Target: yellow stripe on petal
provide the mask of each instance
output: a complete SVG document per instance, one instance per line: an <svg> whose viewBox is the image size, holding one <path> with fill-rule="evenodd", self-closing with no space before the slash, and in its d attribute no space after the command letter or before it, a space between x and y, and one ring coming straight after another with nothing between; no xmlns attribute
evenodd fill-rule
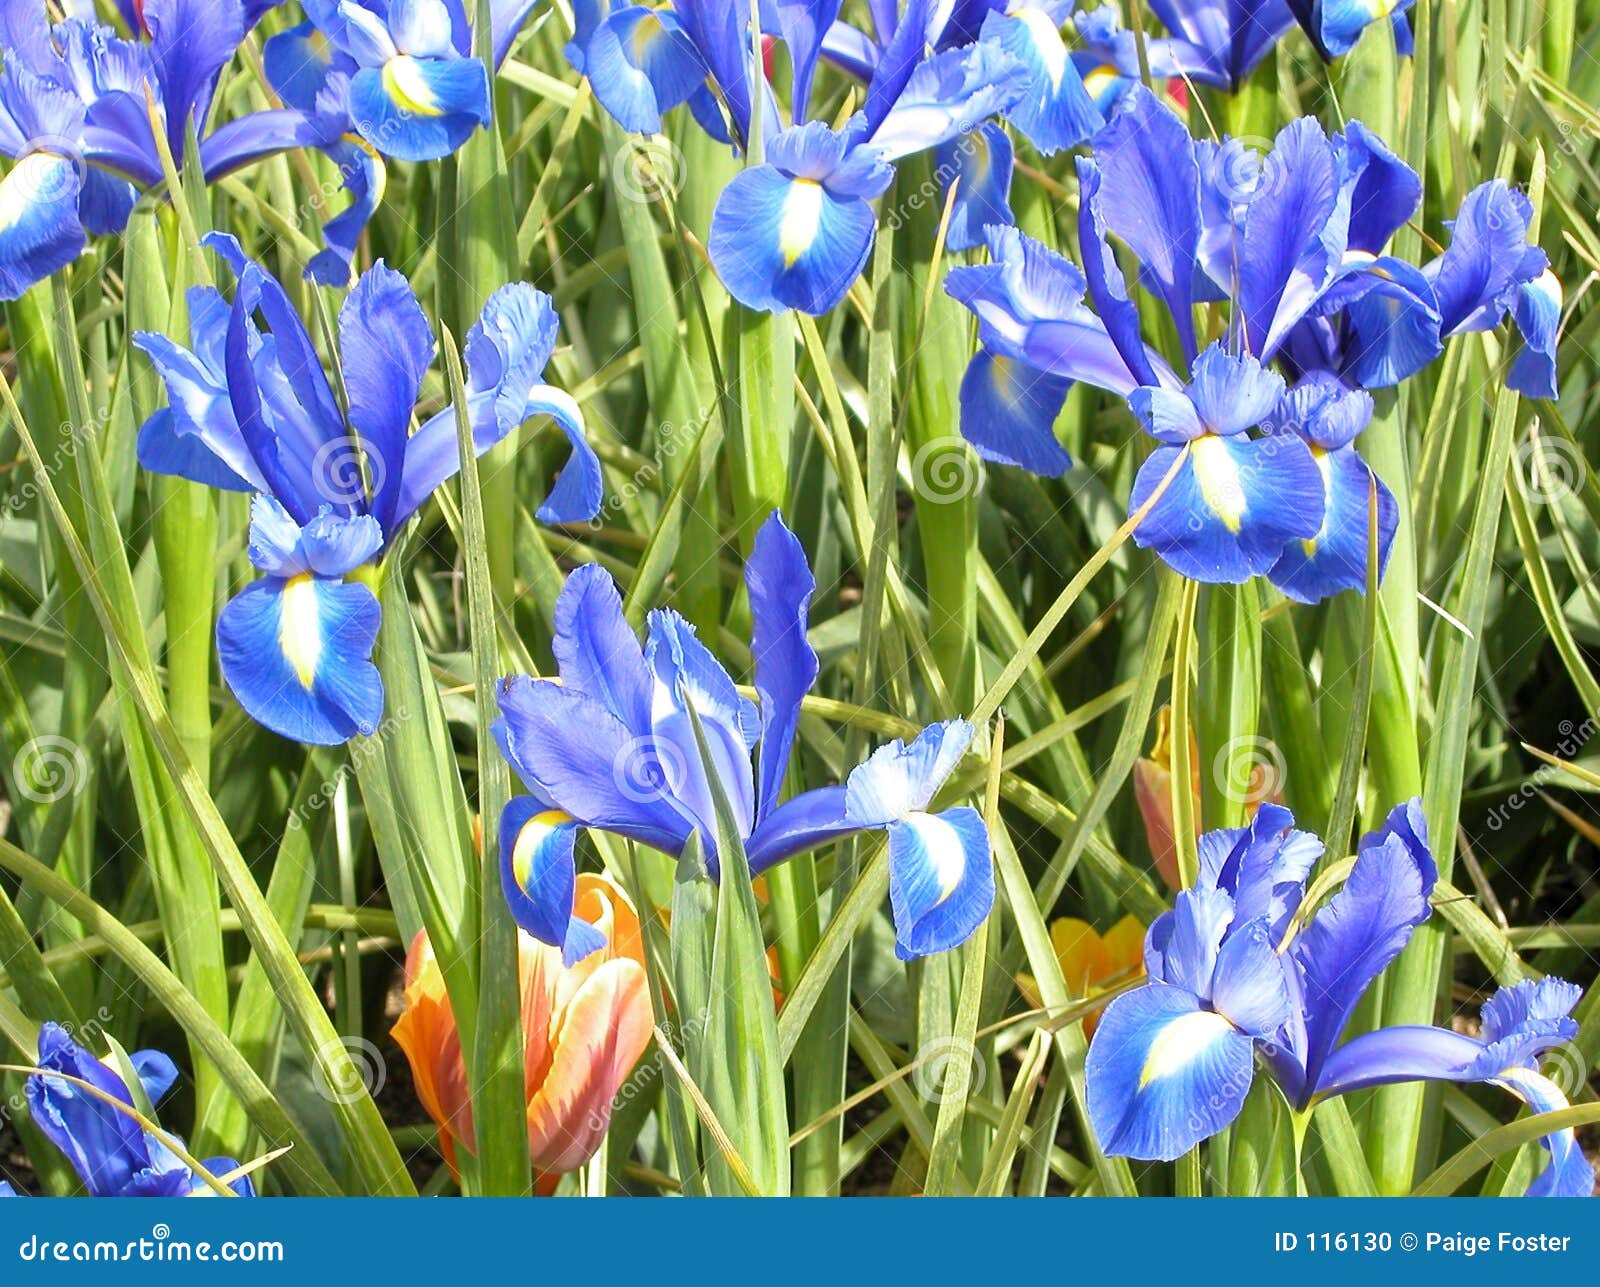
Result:
<svg viewBox="0 0 1600 1287"><path fill-rule="evenodd" d="M1022 23L1043 64L1052 89L1058 89L1065 74L1068 58L1068 52L1057 27L1046 12L1027 4L1013 7L1007 15Z"/></svg>
<svg viewBox="0 0 1600 1287"><path fill-rule="evenodd" d="M1182 1016L1163 1028L1149 1048L1140 1076L1140 1090L1156 1081L1178 1074L1204 1055L1219 1038L1233 1029L1227 1018L1210 1011L1197 1011Z"/></svg>
<svg viewBox="0 0 1600 1287"><path fill-rule="evenodd" d="M791 267L812 247L820 231L824 194L822 186L814 180L802 178L795 180L788 195L785 199L779 229L779 245L785 267Z"/></svg>
<svg viewBox="0 0 1600 1287"><path fill-rule="evenodd" d="M518 885L525 889L529 884L533 858L555 829L572 821L571 815L559 810L547 810L535 815L528 820L519 831L513 848L512 859L513 874Z"/></svg>
<svg viewBox="0 0 1600 1287"><path fill-rule="evenodd" d="M1195 439L1190 445L1196 478L1204 504L1220 519L1230 533L1239 533L1248 508L1236 461L1220 436L1207 434Z"/></svg>
<svg viewBox="0 0 1600 1287"><path fill-rule="evenodd" d="M1325 497L1331 496L1332 485L1331 474L1331 463L1328 452L1323 448L1314 444L1309 449L1319 470ZM1320 541L1328 526L1328 514L1325 510L1323 524L1316 536L1301 542L1308 559L1316 556Z"/></svg>
<svg viewBox="0 0 1600 1287"><path fill-rule="evenodd" d="M1098 102L1121 77L1120 70L1109 64L1100 64L1083 76L1084 85L1090 97Z"/></svg>
<svg viewBox="0 0 1600 1287"><path fill-rule="evenodd" d="M997 395L1009 406L1016 406L1020 400L1022 392L1020 382L1021 372L1018 364L1015 360L1000 354L994 354L990 361L990 376Z"/></svg>
<svg viewBox="0 0 1600 1287"><path fill-rule="evenodd" d="M665 32L665 27L657 13L652 10L639 20L630 35L629 40L631 58L635 65L641 65L647 60L650 50Z"/></svg>
<svg viewBox="0 0 1600 1287"><path fill-rule="evenodd" d="M314 682L323 647L319 600L313 577L308 573L302 573L288 581L283 591L280 612L279 645L302 685L309 690Z"/></svg>
<svg viewBox="0 0 1600 1287"><path fill-rule="evenodd" d="M399 55L385 62L382 72L382 84L387 96L403 110L419 116L436 117L444 114L416 59L408 55Z"/></svg>

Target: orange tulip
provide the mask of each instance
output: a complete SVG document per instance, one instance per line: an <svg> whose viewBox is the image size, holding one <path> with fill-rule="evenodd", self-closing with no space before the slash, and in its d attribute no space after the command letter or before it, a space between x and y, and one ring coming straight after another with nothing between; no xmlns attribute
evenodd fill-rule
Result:
<svg viewBox="0 0 1600 1287"><path fill-rule="evenodd" d="M1171 796L1170 707L1164 707L1158 712L1156 740L1147 757L1136 761L1133 772L1136 799L1144 822L1147 842L1158 872L1170 889L1180 888ZM1190 760L1196 820L1200 811L1200 786L1197 749L1191 734L1190 745Z"/></svg>
<svg viewBox="0 0 1600 1287"><path fill-rule="evenodd" d="M1143 947L1145 928L1134 916L1126 915L1102 936L1086 922L1075 918L1062 918L1053 922L1050 929L1052 944L1067 986L1074 997L1086 998L1105 987L1144 976ZM1085 1036L1093 1035L1099 1016L1098 1009L1084 1018Z"/></svg>
<svg viewBox="0 0 1600 1287"><path fill-rule="evenodd" d="M606 937L607 945L569 968L562 965L560 951L519 933L519 951L528 1135L534 1170L547 1176L574 1170L593 1157L608 1127L613 1101L650 1041L653 1025L637 913L623 892L603 875L583 874L578 877L574 914L594 924ZM440 1130L442 1148L453 1169L455 1145L474 1152L471 1107L459 1036L441 972L424 931L413 942L406 964L405 1008L391 1032L410 1062L419 1099Z"/></svg>

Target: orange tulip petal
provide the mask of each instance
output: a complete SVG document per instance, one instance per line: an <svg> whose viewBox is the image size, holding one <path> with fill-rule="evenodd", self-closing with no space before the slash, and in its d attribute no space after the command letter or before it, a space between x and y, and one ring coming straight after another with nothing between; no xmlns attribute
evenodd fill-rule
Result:
<svg viewBox="0 0 1600 1287"><path fill-rule="evenodd" d="M553 1056L548 1073L527 1106L530 1149L536 1170L561 1173L578 1168L593 1155L609 1124L612 1101L649 1043L652 1033L652 1019L645 971L638 962L624 959L607 962L594 971L572 998L551 1038Z"/></svg>

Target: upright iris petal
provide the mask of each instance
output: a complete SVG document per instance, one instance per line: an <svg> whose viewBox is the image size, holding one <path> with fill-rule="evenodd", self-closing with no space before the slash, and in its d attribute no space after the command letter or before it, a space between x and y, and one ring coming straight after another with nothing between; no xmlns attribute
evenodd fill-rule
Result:
<svg viewBox="0 0 1600 1287"><path fill-rule="evenodd" d="M1007 110L1008 119L1020 129L1041 153L1047 155L1082 142L1102 127L1105 121L1089 93L1060 33L1060 21L1052 15L1052 6L1042 3L1023 3L992 11L983 23L980 39L1005 51L1025 67L1029 75L1023 95Z"/></svg>

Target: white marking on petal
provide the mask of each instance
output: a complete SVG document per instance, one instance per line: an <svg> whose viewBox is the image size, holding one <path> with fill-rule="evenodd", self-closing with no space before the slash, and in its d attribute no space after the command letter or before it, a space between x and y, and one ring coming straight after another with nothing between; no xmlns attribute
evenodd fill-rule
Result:
<svg viewBox="0 0 1600 1287"><path fill-rule="evenodd" d="M789 193L784 201L779 230L779 244L785 267L792 267L813 245L820 230L824 193L821 185L814 180L801 178L794 180Z"/></svg>
<svg viewBox="0 0 1600 1287"><path fill-rule="evenodd" d="M314 682L323 648L319 599L314 580L310 574L304 573L289 580L282 594L280 613L279 645L302 685L309 690Z"/></svg>
<svg viewBox="0 0 1600 1287"><path fill-rule="evenodd" d="M1227 1019L1213 1011L1197 1011L1182 1016L1165 1026L1150 1045L1141 1071L1139 1084L1142 1089L1154 1082L1181 1072L1204 1055L1217 1040L1235 1029Z"/></svg>
<svg viewBox="0 0 1600 1287"><path fill-rule="evenodd" d="M1236 461L1221 437L1207 433L1191 442L1191 453L1197 481L1203 501L1231 533L1239 532L1248 507Z"/></svg>

